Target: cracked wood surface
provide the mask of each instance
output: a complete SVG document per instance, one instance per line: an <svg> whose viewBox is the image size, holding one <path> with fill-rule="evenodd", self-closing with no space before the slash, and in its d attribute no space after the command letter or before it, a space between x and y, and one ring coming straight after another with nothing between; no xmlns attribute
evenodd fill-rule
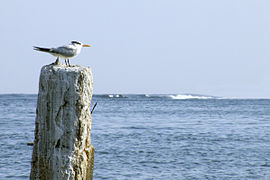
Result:
<svg viewBox="0 0 270 180"><path fill-rule="evenodd" d="M93 83L91 69L87 67L75 66L69 67L61 65L48 65L43 67L41 71L36 116L35 140L33 149L32 160L31 179L51 179L88 180L92 179L94 155L94 149L91 143L91 118L90 105L93 92Z"/></svg>

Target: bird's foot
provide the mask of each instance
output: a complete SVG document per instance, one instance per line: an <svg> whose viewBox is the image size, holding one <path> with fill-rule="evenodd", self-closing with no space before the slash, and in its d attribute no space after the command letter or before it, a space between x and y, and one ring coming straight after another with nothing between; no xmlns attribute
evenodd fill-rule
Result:
<svg viewBox="0 0 270 180"><path fill-rule="evenodd" d="M54 63L54 65L61 65L59 58L58 57Z"/></svg>
<svg viewBox="0 0 270 180"><path fill-rule="evenodd" d="M69 59L67 59L68 65L70 67L71 67Z"/></svg>

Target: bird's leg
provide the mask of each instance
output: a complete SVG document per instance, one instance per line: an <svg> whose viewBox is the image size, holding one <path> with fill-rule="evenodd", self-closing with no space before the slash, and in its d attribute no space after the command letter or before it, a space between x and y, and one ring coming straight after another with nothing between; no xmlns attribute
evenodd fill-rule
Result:
<svg viewBox="0 0 270 180"><path fill-rule="evenodd" d="M71 67L69 59L67 59L69 67L70 65Z"/></svg>
<svg viewBox="0 0 270 180"><path fill-rule="evenodd" d="M65 58L65 65L67 65L67 60Z"/></svg>
<svg viewBox="0 0 270 180"><path fill-rule="evenodd" d="M58 56L54 64L57 65L61 64L60 63L59 58Z"/></svg>

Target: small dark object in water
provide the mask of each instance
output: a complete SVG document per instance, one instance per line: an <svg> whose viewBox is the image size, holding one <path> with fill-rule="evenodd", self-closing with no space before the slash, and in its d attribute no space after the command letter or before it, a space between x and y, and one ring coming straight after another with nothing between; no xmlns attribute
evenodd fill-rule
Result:
<svg viewBox="0 0 270 180"><path fill-rule="evenodd" d="M91 115L92 114L97 104L97 102L96 102L91 111Z"/></svg>
<svg viewBox="0 0 270 180"><path fill-rule="evenodd" d="M30 142L26 144L29 146L33 146L34 144L34 142Z"/></svg>

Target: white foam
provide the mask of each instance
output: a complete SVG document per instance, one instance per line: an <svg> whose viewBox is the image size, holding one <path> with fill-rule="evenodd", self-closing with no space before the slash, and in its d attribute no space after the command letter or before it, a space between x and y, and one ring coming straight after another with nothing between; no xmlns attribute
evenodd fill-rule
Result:
<svg viewBox="0 0 270 180"><path fill-rule="evenodd" d="M212 99L213 97L206 96L192 95L179 94L177 95L169 95L170 98L175 99L181 100L190 99Z"/></svg>
<svg viewBox="0 0 270 180"><path fill-rule="evenodd" d="M110 98L118 98L125 97L123 95L119 94L111 94L107 96Z"/></svg>

